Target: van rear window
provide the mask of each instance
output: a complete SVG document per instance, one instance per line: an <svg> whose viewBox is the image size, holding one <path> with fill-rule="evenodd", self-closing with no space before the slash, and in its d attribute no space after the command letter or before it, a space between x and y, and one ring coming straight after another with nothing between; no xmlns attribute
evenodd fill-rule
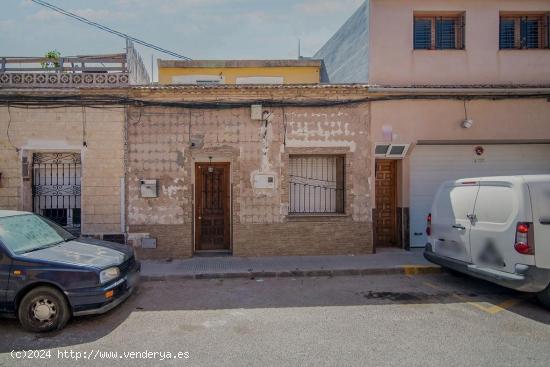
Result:
<svg viewBox="0 0 550 367"><path fill-rule="evenodd" d="M476 200L475 211L478 221L490 223L507 223L510 218L517 210L515 203L516 199L512 189L508 187L492 186L481 186Z"/></svg>

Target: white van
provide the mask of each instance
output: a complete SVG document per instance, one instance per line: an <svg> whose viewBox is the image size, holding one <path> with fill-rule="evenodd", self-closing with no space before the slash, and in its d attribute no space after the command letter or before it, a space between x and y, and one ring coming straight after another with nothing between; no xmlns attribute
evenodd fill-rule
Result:
<svg viewBox="0 0 550 367"><path fill-rule="evenodd" d="M443 183L437 192L427 222L428 241L424 254L428 260L441 266L517 290L536 293L543 304L550 309L550 175L531 175L529 176L491 177L465 179Z"/></svg>

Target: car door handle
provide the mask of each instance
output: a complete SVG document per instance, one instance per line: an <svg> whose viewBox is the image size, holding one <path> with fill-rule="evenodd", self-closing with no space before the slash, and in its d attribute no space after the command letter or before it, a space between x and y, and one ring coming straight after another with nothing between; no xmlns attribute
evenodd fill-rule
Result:
<svg viewBox="0 0 550 367"><path fill-rule="evenodd" d="M550 217L540 217L539 222L541 223L539 224L546 225L550 225Z"/></svg>
<svg viewBox="0 0 550 367"><path fill-rule="evenodd" d="M456 225L451 226L456 229L464 230L467 228L461 225L458 224Z"/></svg>

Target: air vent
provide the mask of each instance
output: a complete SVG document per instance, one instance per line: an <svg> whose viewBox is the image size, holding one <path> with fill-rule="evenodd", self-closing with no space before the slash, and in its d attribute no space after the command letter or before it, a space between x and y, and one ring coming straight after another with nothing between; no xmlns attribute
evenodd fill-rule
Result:
<svg viewBox="0 0 550 367"><path fill-rule="evenodd" d="M375 156L378 158L396 159L400 159L404 158L408 151L410 144L376 144L375 149Z"/></svg>

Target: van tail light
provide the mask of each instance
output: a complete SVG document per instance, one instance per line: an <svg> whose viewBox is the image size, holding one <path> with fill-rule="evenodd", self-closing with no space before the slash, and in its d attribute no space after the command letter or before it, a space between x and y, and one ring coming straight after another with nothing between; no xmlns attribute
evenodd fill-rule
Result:
<svg viewBox="0 0 550 367"><path fill-rule="evenodd" d="M427 236L431 236L432 231L431 227L432 219L432 215L430 212L427 217L427 223L426 232Z"/></svg>
<svg viewBox="0 0 550 367"><path fill-rule="evenodd" d="M515 243L514 247L518 253L526 255L534 255L535 253L534 242L532 234L532 223L521 222L517 224L516 231L516 236Z"/></svg>

